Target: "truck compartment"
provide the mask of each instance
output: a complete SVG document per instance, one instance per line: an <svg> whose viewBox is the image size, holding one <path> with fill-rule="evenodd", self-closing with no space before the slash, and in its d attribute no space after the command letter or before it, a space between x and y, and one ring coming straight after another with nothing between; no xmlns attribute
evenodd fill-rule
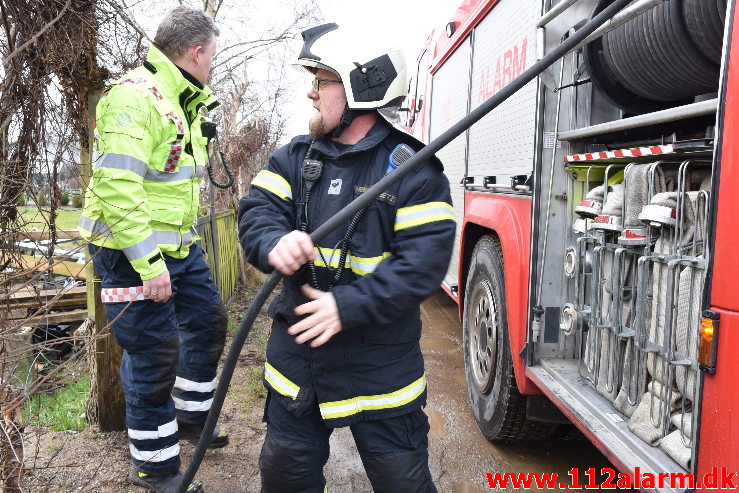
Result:
<svg viewBox="0 0 739 493"><path fill-rule="evenodd" d="M723 38L724 11L719 15L718 1L668 0L613 30L552 70L560 78L553 91L545 91L542 112L544 131L551 129L563 147L544 149L533 206L534 240L530 287L533 310L527 342L527 375L627 472L637 466L653 472L694 472L696 466L702 375L699 359L702 315L710 254L706 239L710 226L716 104L722 49L715 41ZM548 46L556 36L547 32ZM596 2L595 12L608 2Z"/></svg>

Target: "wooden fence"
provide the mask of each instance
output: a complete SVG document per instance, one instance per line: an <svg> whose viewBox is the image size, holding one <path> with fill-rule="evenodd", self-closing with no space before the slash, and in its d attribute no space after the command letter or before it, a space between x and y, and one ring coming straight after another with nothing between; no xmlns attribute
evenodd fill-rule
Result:
<svg viewBox="0 0 739 493"><path fill-rule="evenodd" d="M216 286L224 300L228 299L233 293L239 281L240 271L238 242L236 230L236 211L232 209L217 213L214 218L209 215L199 218L196 230L201 237L201 245L206 255L206 261L211 269Z"/></svg>

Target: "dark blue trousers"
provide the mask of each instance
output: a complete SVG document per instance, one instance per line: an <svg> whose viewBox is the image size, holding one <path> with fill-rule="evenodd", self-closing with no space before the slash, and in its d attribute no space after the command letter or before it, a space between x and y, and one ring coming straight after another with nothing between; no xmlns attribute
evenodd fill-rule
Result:
<svg viewBox="0 0 739 493"><path fill-rule="evenodd" d="M290 493L299 491L305 493L321 493L325 491L326 485L323 469L329 457L329 439L334 429L326 427L321 417L317 402L312 412L298 418L275 399L268 397L264 417L267 424L267 433L260 457L262 493ZM389 418L360 422L350 426L351 431L368 477L376 493L437 493L428 466L428 441L429 421L423 410L419 408L406 414Z"/></svg>
<svg viewBox="0 0 739 493"><path fill-rule="evenodd" d="M105 303L105 309L117 341L124 350L120 372L126 404L126 421L133 464L146 472L170 472L180 467L178 421L200 423L206 420L215 389L217 364L224 346L227 322L226 311L199 246L193 244L186 259L174 259L164 254L172 285L172 296L165 304L148 300ZM142 286L142 281L121 251L89 245L103 289Z"/></svg>

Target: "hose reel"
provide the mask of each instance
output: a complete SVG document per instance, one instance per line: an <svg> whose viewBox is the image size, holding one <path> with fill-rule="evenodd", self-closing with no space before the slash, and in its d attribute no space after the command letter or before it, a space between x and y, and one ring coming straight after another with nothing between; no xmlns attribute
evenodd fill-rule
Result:
<svg viewBox="0 0 739 493"><path fill-rule="evenodd" d="M666 0L660 4L585 46L584 57L586 65L594 84L612 104L630 113L639 114L693 102L696 96L716 92L719 84L719 69L722 52L726 0ZM595 10L596 15L614 0L601 0Z"/></svg>

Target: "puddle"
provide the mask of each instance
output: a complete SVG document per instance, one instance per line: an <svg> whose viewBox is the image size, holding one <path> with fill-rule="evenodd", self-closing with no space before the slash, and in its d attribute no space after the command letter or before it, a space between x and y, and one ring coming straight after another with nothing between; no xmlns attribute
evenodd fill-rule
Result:
<svg viewBox="0 0 739 493"><path fill-rule="evenodd" d="M430 432L429 434L432 439L438 439L445 438L447 434L446 429L447 418L441 413L437 411L426 408L426 414L428 415L430 427Z"/></svg>
<svg viewBox="0 0 739 493"><path fill-rule="evenodd" d="M421 339L420 343L422 351L446 351L455 350L459 348L455 342L445 338L439 337L426 337Z"/></svg>
<svg viewBox="0 0 739 493"><path fill-rule="evenodd" d="M478 485L468 482L463 483L455 483L451 485L451 493L477 493L484 492L489 490L484 489Z"/></svg>

